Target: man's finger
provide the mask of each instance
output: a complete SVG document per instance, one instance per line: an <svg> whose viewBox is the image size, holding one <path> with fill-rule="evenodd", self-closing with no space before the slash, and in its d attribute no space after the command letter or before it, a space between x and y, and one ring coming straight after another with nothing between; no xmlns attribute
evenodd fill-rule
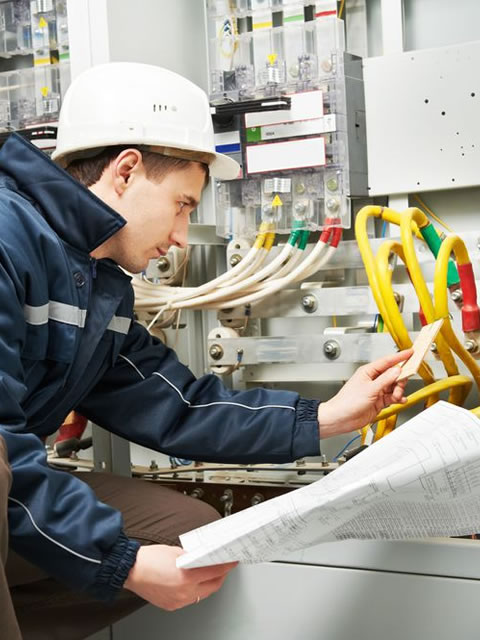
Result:
<svg viewBox="0 0 480 640"><path fill-rule="evenodd" d="M229 563L189 569L181 569L185 571L188 579L197 582L197 583L204 582L224 576L232 569L238 565L238 561Z"/></svg>
<svg viewBox="0 0 480 640"><path fill-rule="evenodd" d="M204 582L199 585L199 594L201 599L205 598L218 590L223 584L227 576L228 575L224 575L224 576Z"/></svg>
<svg viewBox="0 0 480 640"><path fill-rule="evenodd" d="M398 365L388 369L376 377L373 381L373 387L377 393L392 393L395 388L395 382L399 375L401 370Z"/></svg>
<svg viewBox="0 0 480 640"><path fill-rule="evenodd" d="M413 353L413 349L408 349L386 356L366 365L365 370L368 376L372 379L376 379L381 374L392 367L408 359Z"/></svg>

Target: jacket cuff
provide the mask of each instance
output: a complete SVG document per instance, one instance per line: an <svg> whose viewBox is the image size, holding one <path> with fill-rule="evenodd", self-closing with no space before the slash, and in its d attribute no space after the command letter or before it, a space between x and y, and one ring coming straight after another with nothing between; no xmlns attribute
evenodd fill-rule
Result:
<svg viewBox="0 0 480 640"><path fill-rule="evenodd" d="M320 445L318 415L318 407L321 401L300 398L296 407L296 420L293 440L292 441L292 459L296 459L308 456L316 456L320 455Z"/></svg>
<svg viewBox="0 0 480 640"><path fill-rule="evenodd" d="M89 593L98 599L107 601L113 600L121 589L128 576L130 570L135 563L137 554L140 544L136 541L129 539L122 531L116 542L110 551L103 559L95 584L89 589Z"/></svg>

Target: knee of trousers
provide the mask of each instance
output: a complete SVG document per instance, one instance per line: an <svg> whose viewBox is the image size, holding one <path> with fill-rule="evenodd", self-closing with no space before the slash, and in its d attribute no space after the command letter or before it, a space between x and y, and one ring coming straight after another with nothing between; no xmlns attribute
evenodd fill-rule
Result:
<svg viewBox="0 0 480 640"><path fill-rule="evenodd" d="M187 510L189 521L193 528L199 527L221 518L220 514L214 507L200 499L185 497L188 504L188 508Z"/></svg>
<svg viewBox="0 0 480 640"><path fill-rule="evenodd" d="M220 514L209 504L201 500L186 496L179 492L158 487L162 500L156 501L153 495L151 501L147 508L144 507L141 518L133 523L127 515L126 530L127 534L138 539L143 543L157 543L175 545L179 545L179 536L188 531L203 526L220 518Z"/></svg>

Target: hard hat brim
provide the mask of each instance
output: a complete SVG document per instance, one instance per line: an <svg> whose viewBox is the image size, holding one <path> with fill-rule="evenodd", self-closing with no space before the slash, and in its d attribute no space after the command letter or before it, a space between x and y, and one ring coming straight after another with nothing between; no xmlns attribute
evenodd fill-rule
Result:
<svg viewBox="0 0 480 640"><path fill-rule="evenodd" d="M177 145L179 151L185 150L193 154L197 152L210 156L211 160L208 164L210 176L222 180L231 180L240 177L241 169L239 163L232 158L224 154L203 149L195 149L191 147L184 147ZM72 160L82 158L94 157L96 151L90 147L84 149L77 147L70 151L67 149L62 152L56 151L52 154L52 160L56 162L61 168L66 168ZM105 140L99 142L97 150L119 144L140 147L145 147L152 151L162 153L161 147L157 144L153 144L137 143L133 141L117 141ZM170 146L170 153L167 155L174 155Z"/></svg>
<svg viewBox="0 0 480 640"><path fill-rule="evenodd" d="M240 177L241 167L239 163L232 158L222 153L215 153L215 157L209 165L209 172L212 177L223 180L232 180Z"/></svg>

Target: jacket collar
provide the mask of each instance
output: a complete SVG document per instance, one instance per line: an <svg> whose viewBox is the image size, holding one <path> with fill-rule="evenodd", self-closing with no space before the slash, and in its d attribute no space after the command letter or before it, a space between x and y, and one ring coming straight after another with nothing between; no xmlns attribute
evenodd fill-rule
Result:
<svg viewBox="0 0 480 640"><path fill-rule="evenodd" d="M89 253L124 226L127 221L86 188L75 180L65 171L52 162L43 152L17 134L11 134L0 150L0 171L14 179L20 192L39 206L43 217L60 238L76 248Z"/></svg>

